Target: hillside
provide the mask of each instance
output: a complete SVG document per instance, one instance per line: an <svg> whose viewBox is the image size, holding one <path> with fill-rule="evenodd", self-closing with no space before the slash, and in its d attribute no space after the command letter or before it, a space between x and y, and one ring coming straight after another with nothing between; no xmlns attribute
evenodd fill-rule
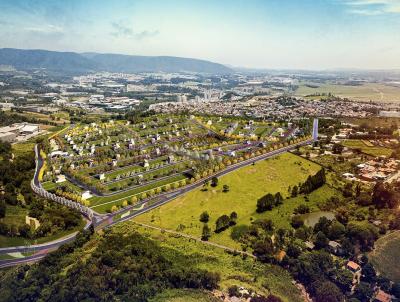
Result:
<svg viewBox="0 0 400 302"><path fill-rule="evenodd" d="M87 53L82 54L71 52L62 52L42 50L28 50L4 48L0 50L0 65L9 65L14 67L19 70L39 69L45 69L53 71L78 72L102 71L131 73L129 72L189 72L219 74L225 74L233 71L224 65L203 60L177 57L159 56L137 56L114 54L109 54Z"/></svg>

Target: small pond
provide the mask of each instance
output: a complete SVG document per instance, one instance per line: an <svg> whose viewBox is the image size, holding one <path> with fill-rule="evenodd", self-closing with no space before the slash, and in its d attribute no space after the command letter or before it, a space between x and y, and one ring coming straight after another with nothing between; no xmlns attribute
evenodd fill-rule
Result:
<svg viewBox="0 0 400 302"><path fill-rule="evenodd" d="M304 220L304 224L307 226L314 227L314 225L318 222L321 217L325 217L330 220L332 220L335 218L335 214L333 212L325 211L319 211L315 212L303 214L301 216Z"/></svg>

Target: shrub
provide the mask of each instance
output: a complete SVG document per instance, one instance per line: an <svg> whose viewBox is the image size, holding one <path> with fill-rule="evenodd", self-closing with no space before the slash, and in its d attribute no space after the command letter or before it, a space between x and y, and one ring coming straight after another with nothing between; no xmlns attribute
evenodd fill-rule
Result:
<svg viewBox="0 0 400 302"><path fill-rule="evenodd" d="M200 217L199 221L200 219L200 222L207 223L209 220L209 215L207 211L203 211L205 212L201 213Z"/></svg>

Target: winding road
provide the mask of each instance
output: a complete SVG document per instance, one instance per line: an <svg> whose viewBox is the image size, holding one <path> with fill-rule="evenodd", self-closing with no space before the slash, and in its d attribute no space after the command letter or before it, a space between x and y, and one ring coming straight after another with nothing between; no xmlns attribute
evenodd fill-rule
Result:
<svg viewBox="0 0 400 302"><path fill-rule="evenodd" d="M173 191L161 194L157 196L153 197L133 206L128 207L114 213L104 215L94 212L93 221L88 221L85 227L86 230L92 223L96 229L108 228L118 223L126 221L131 219L151 210L161 206L190 191L202 186L204 182L214 177L220 177L229 173L258 161L266 159L286 152L296 148L296 147L306 145L312 143L315 139L310 139L305 141L268 152L258 156L232 165L223 170L216 173L206 178ZM60 239L39 245L23 246L0 248L0 254L6 254L16 252L37 252L34 255L16 259L12 259L0 260L0 268L8 267L25 263L31 263L40 260L49 252L56 249L63 244L73 241L78 233L73 233ZM43 164L43 160L37 146L35 146L36 158L36 168L33 181L36 186L41 187L39 179L39 172ZM118 220L112 221L115 216L128 211L133 212ZM144 205L141 209L136 210L133 208Z"/></svg>

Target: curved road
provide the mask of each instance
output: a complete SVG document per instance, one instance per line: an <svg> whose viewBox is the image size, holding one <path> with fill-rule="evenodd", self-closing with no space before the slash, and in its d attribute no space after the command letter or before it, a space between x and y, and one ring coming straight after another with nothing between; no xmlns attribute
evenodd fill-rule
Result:
<svg viewBox="0 0 400 302"><path fill-rule="evenodd" d="M275 150L230 166L225 169L197 182L171 192L161 194L134 206L129 207L111 214L105 215L95 214L93 224L97 229L108 228L118 223L126 221L142 214L169 202L177 197L186 193L203 185L206 180L210 180L214 177L220 177L238 169L258 161L262 160L284 153L299 146L307 145L313 142L313 138L305 141L292 145ZM0 268L12 266L19 264L37 261L43 258L49 251L53 250L66 243L73 241L75 238L77 233L75 233L51 242L38 245L0 248L0 254L3 254L15 252L41 251L42 253L23 258L15 259L0 260ZM41 186L38 176L39 171L43 164L43 160L40 155L36 146L35 146L37 165L34 177L34 182L37 186ZM135 212L133 212L123 218L113 222L113 217L119 214L132 210ZM138 210L134 210L134 208L143 204L150 204ZM89 227L91 223L89 221L84 229Z"/></svg>

